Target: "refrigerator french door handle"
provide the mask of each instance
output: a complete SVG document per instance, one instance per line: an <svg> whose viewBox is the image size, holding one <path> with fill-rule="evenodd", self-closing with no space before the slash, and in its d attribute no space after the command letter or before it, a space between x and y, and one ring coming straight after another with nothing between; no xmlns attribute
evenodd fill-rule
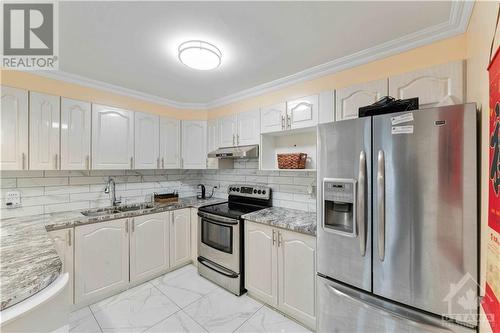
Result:
<svg viewBox="0 0 500 333"><path fill-rule="evenodd" d="M381 150L379 150L378 155L378 160L377 183L377 199L378 203L377 207L378 219L378 254L380 261L384 261L385 257L385 163L384 152Z"/></svg>
<svg viewBox="0 0 500 333"><path fill-rule="evenodd" d="M358 187L357 196L357 206L356 219L357 227L359 231L360 245L360 253L363 258L366 253L366 213L365 201L366 195L366 154L364 150L360 152L359 161Z"/></svg>
<svg viewBox="0 0 500 333"><path fill-rule="evenodd" d="M382 315L386 315L390 317L394 320L404 321L408 321L412 322L412 326L417 327L424 328L432 328L433 332L443 332L451 333L455 331L446 327L440 326L423 318L409 315L410 313L405 311L405 314L401 314L395 311L381 306L372 302L368 299L364 299L362 300L355 296L350 294L346 291L342 291L328 284L328 288L335 294L339 297L345 298L360 305L365 308L371 309Z"/></svg>

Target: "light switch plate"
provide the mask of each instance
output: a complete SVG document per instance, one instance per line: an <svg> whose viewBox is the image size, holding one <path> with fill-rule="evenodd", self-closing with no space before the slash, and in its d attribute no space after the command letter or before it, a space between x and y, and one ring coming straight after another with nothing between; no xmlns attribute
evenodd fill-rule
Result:
<svg viewBox="0 0 500 333"><path fill-rule="evenodd" d="M5 202L5 207L8 208L16 208L21 207L21 196L19 191L12 191L6 193Z"/></svg>

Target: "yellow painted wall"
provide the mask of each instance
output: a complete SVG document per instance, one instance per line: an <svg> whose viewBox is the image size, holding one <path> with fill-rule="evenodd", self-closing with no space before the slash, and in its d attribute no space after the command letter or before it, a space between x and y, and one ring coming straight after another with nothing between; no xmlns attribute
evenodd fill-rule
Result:
<svg viewBox="0 0 500 333"><path fill-rule="evenodd" d="M4 85L66 97L95 103L124 108L130 110L157 114L186 120L193 119L206 119L206 111L179 109L145 101L138 99L76 84L65 82L44 77L25 72L9 70L1 70L0 75L0 83Z"/></svg>
<svg viewBox="0 0 500 333"><path fill-rule="evenodd" d="M470 21L467 34L467 100L480 103L482 109L480 114L481 122L480 147L481 171L481 190L480 188L481 198L480 208L481 216L481 256L480 275L481 285L483 289L485 285L487 234L488 189L488 155L489 93L489 82L487 69L489 62L489 57L490 47L494 32L498 8L498 2L489 2L481 1L475 3L473 14ZM481 321L480 332L491 332L491 328L485 321ZM495 50L499 43L497 38L494 49Z"/></svg>
<svg viewBox="0 0 500 333"><path fill-rule="evenodd" d="M410 71L466 58L466 34L434 43L405 52L376 61L347 70L290 86L280 90L264 94L210 110L208 117L212 118L253 109L263 106L270 105L291 99L319 93L320 91L336 89L358 83L367 82Z"/></svg>

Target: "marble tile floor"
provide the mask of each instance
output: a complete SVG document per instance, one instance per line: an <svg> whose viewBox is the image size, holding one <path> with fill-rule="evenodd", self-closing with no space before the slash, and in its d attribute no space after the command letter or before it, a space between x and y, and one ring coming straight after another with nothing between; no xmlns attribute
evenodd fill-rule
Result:
<svg viewBox="0 0 500 333"><path fill-rule="evenodd" d="M207 332L211 333L228 332L248 333L253 332L274 332L285 333L290 332L305 333L310 331L297 323L246 295L237 297L198 275L197 270L192 264L174 271L138 286L71 313L70 318L70 333L117 333L144 332L148 333Z"/></svg>

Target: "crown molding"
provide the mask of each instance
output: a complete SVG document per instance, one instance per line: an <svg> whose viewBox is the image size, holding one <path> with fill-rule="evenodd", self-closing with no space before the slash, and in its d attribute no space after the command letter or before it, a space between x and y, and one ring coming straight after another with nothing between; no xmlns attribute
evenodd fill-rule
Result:
<svg viewBox="0 0 500 333"><path fill-rule="evenodd" d="M98 89L137 99L179 109L206 110L219 107L286 87L292 85L341 71L381 59L466 32L467 28L474 6L474 1L458 1L454 0L451 5L449 21L429 27L407 35L355 53L293 74L288 76L253 87L215 100L207 103L190 103L180 102L149 94L77 75L61 71L37 71L35 74L45 77Z"/></svg>

